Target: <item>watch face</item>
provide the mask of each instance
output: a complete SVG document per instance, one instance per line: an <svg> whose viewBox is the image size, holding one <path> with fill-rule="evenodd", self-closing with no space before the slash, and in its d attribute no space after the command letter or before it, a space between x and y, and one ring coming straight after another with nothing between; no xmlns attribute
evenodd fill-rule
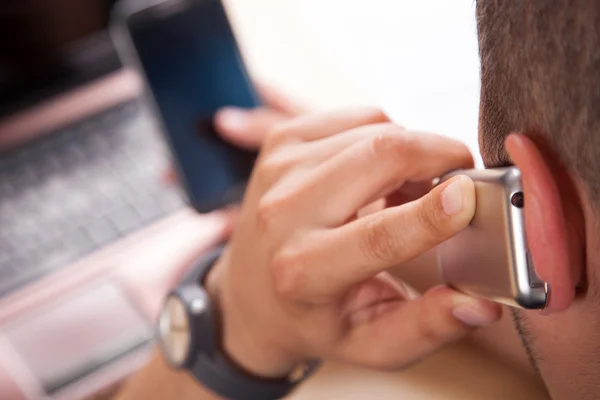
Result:
<svg viewBox="0 0 600 400"><path fill-rule="evenodd" d="M176 296L171 296L167 299L159 320L159 336L162 349L169 363L176 367L182 367L188 356L191 341L190 320L184 304L180 298Z"/></svg>

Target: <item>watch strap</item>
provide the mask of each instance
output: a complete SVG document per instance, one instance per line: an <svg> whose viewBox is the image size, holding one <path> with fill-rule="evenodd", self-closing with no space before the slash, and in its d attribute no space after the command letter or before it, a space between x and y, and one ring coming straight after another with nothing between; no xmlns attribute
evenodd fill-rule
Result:
<svg viewBox="0 0 600 400"><path fill-rule="evenodd" d="M296 374L287 378L271 379L253 376L238 366L223 353L220 341L220 317L218 305L212 302L208 308L208 318L204 320L211 322L206 326L201 327L205 333L195 349L196 353L194 358L188 368L194 377L207 388L228 399L235 400L272 400L282 398L288 394L302 381L312 374L320 363L316 361L310 362ZM181 285L185 286L194 284L201 287L212 267L223 253L225 246L221 246L203 257L182 279Z"/></svg>
<svg viewBox="0 0 600 400"><path fill-rule="evenodd" d="M214 265L222 255L226 246L221 245L204 254L199 261L193 264L193 267L188 270L182 278L179 286L188 285L198 285L204 290L204 282L210 271Z"/></svg>
<svg viewBox="0 0 600 400"><path fill-rule="evenodd" d="M282 398L289 394L296 386L300 382L310 375L317 365L316 362L312 368L307 368L303 375L294 381L287 378L275 379L268 379L253 377L242 371L217 351L210 357L203 355L197 358L196 362L192 369L192 374L208 388L225 397L232 400L273 400Z"/></svg>

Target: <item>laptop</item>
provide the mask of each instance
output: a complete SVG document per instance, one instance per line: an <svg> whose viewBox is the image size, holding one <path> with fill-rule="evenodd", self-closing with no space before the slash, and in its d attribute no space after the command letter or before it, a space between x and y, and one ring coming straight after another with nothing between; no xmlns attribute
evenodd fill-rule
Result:
<svg viewBox="0 0 600 400"><path fill-rule="evenodd" d="M0 296L5 296L70 265L82 258L183 207L184 201L177 185L167 185L161 177L169 166L169 156L158 131L143 104L138 100L141 84L135 73L123 68L107 31L111 9L115 0L22 0L3 2L0 6Z"/></svg>
<svg viewBox="0 0 600 400"><path fill-rule="evenodd" d="M53 398L58 399L85 398L118 383L148 360L154 337L153 316L168 287L172 269L187 262L176 258L187 249L183 244L199 230L194 220L211 230L210 216L205 220L187 209L179 186L163 178L170 166L169 153L150 114L140 99L143 83L136 73L122 66L108 32L110 14L116 0L21 0L0 2L0 398L21 399ZM193 246L210 245L211 234L199 232L204 238Z"/></svg>

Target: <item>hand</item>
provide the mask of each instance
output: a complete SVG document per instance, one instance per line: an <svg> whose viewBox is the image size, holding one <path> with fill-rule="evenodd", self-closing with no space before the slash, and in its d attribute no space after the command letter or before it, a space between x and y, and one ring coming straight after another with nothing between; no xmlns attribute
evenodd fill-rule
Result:
<svg viewBox="0 0 600 400"><path fill-rule="evenodd" d="M432 179L452 169L473 167L472 157L464 145L451 139L429 134L409 132L391 123L380 110L360 109L301 117L270 130L252 176L233 236L226 251L209 276L208 286L213 296L218 296L222 308L223 344L226 352L248 371L267 377L283 376L308 359L320 358L344 361L376 368L401 368L411 364L444 345L462 337L474 328L492 323L500 317L501 309L497 304L469 297L444 287L433 288L421 296L385 272L390 267L402 264L449 238L467 226L473 215L475 206L473 182L466 176L457 177L431 190ZM391 206L360 218L356 214L362 207L380 198L392 200Z"/></svg>

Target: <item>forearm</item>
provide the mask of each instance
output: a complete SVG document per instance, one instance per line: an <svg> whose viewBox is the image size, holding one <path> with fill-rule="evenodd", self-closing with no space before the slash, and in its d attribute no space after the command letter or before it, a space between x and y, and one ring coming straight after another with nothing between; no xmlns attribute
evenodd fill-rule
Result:
<svg viewBox="0 0 600 400"><path fill-rule="evenodd" d="M135 400L139 399L152 400L174 399L183 400L217 400L219 398L196 382L193 378L186 373L172 370L165 362L163 358L158 351L155 351L149 364L143 369L131 378L118 393L113 400Z"/></svg>

